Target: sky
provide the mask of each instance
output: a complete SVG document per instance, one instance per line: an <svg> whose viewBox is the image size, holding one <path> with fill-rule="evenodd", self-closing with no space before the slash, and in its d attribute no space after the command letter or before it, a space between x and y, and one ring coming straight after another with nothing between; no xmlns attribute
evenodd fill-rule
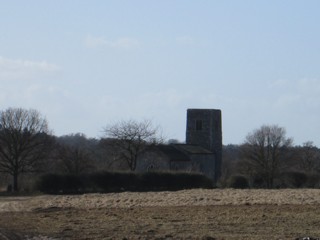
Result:
<svg viewBox="0 0 320 240"><path fill-rule="evenodd" d="M249 133L263 125L278 125L286 129L287 137L292 137L295 145L300 145L307 141L311 141L320 148L320 110L320 0L261 0L257 1L247 0L133 0L27 0L0 0L0 110L15 107L38 110L49 121L49 126L57 136L73 133L83 133L88 137L102 138L104 127L122 120L151 120L155 126L160 126L166 139L185 140L186 112L188 108L222 109L223 144L242 144Z"/></svg>

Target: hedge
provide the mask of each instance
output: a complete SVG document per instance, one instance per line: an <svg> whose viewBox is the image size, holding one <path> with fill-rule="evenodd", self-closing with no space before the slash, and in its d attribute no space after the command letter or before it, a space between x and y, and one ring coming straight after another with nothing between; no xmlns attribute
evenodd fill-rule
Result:
<svg viewBox="0 0 320 240"><path fill-rule="evenodd" d="M41 176L37 184L37 189L43 193L54 194L70 194L96 192L110 192L133 191L154 191L177 190L197 188L212 188L213 184L212 180L203 175L195 173L181 173L159 172L136 173L128 172L98 172L96 173L79 175L65 174L47 174Z"/></svg>
<svg viewBox="0 0 320 240"><path fill-rule="evenodd" d="M244 189L249 188L249 183L246 177L241 175L234 175L236 176L231 176L228 182L228 187L238 189Z"/></svg>

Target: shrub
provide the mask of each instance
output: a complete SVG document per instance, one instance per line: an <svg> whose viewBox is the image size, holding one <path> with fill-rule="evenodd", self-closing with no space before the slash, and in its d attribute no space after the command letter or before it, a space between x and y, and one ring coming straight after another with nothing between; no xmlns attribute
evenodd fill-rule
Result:
<svg viewBox="0 0 320 240"><path fill-rule="evenodd" d="M134 190L137 184L137 178L135 174L134 173L126 172L99 172L89 175L89 176L87 181L91 182L91 188L97 189L98 191L107 192L112 192L121 191L128 190L126 191L132 190L130 191Z"/></svg>
<svg viewBox="0 0 320 240"><path fill-rule="evenodd" d="M147 172L149 173L144 173L140 175L141 181L141 190L147 191L154 190L152 191L167 190L178 190L182 189L201 188L212 188L213 186L212 182L210 179L203 175L195 173L183 173L185 172L180 173L160 172Z"/></svg>
<svg viewBox="0 0 320 240"><path fill-rule="evenodd" d="M47 174L41 176L37 184L37 189L42 192L51 194L55 194L72 193L72 194L79 193L83 192L85 188L84 176L80 176L71 174Z"/></svg>
<svg viewBox="0 0 320 240"><path fill-rule="evenodd" d="M59 193L59 192L61 188L61 184L60 182L61 178L59 175L55 174L47 174L41 176L37 184L37 187L39 191L47 193Z"/></svg>
<svg viewBox="0 0 320 240"><path fill-rule="evenodd" d="M70 174L66 174L68 175L62 175L61 178L61 184L62 192L70 194L70 193L74 194L76 193L80 193L84 191L84 187L83 176L76 175Z"/></svg>
<svg viewBox="0 0 320 240"><path fill-rule="evenodd" d="M285 188L299 188L304 187L306 183L308 178L306 174L302 172L295 171L291 171L289 172L285 172L281 174L280 178L282 183L280 187Z"/></svg>
<svg viewBox="0 0 320 240"><path fill-rule="evenodd" d="M96 192L108 192L131 191L152 191L175 190L195 188L212 188L213 186L211 180L203 175L192 173L180 173L158 172L151 172L138 174L129 172L99 172L85 175L66 175L50 174L44 175L39 179L38 189L42 192L51 194L62 193L73 193Z"/></svg>
<svg viewBox="0 0 320 240"><path fill-rule="evenodd" d="M232 188L241 189L249 188L249 184L247 178L245 176L239 175L235 175L237 176L231 176L230 180L229 181L228 187Z"/></svg>
<svg viewBox="0 0 320 240"><path fill-rule="evenodd" d="M305 186L305 187L310 188L320 188L320 174L319 174L313 173L315 174L310 174L307 176L307 180Z"/></svg>

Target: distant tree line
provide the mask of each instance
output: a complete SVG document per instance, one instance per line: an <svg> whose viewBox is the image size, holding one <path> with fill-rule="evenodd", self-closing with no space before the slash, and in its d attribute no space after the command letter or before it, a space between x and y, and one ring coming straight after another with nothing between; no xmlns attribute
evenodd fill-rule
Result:
<svg viewBox="0 0 320 240"><path fill-rule="evenodd" d="M298 188L302 187L309 188L320 188L320 150L310 141L305 142L302 146L292 146L292 138L287 138L285 129L276 125L265 126L255 130L248 134L243 144L239 145L230 145L224 146L224 154L222 170L222 176L219 183L221 187L252 188Z"/></svg>
<svg viewBox="0 0 320 240"><path fill-rule="evenodd" d="M0 112L0 187L7 187L11 191L18 191L21 189L25 189L30 186L30 181L32 181L44 173L69 174L77 175L89 173L96 171L122 171L135 170L136 162L138 154L145 149L145 145L156 144L162 141L160 134L159 128L153 126L151 121L143 121L139 122L134 120L125 121L104 127L105 135L102 139L88 138L83 134L79 133L71 134L59 137L53 135L48 125L46 118L41 115L37 110L31 109L13 108L9 108Z"/></svg>
<svg viewBox="0 0 320 240"><path fill-rule="evenodd" d="M134 171L138 155L148 146L165 142L158 127L154 126L151 121L142 121L128 120L109 125L103 128L105 136L99 139L93 138L87 138L83 133L76 133L58 137L54 136L45 117L33 109L9 108L0 112L0 186L4 191L7 187L9 191L29 190L35 181L45 174L68 174L74 176L80 176L97 172ZM217 185L221 187L254 188L312 187L320 188L320 150L310 141L305 143L301 146L292 146L292 139L286 137L285 129L276 125L264 126L249 133L242 145L224 145L222 175ZM176 143L176 140L169 140L169 144Z"/></svg>

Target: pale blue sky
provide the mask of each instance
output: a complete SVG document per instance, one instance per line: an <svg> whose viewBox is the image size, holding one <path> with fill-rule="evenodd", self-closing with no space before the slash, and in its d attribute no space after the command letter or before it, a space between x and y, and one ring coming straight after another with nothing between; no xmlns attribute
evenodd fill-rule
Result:
<svg viewBox="0 0 320 240"><path fill-rule="evenodd" d="M186 108L208 108L221 109L223 116L223 144L241 144L248 133L264 124L276 124L286 128L288 137L293 137L295 145L299 145L306 141L312 141L320 148L320 13L320 1L270 0L253 1L175 0L94 0L80 1L64 0L46 1L0 0L0 109L12 107L35 108L47 117L50 126L56 135L81 132L90 137L102 137L102 127L108 124L127 119L149 119L162 127L164 136L184 141Z"/></svg>

